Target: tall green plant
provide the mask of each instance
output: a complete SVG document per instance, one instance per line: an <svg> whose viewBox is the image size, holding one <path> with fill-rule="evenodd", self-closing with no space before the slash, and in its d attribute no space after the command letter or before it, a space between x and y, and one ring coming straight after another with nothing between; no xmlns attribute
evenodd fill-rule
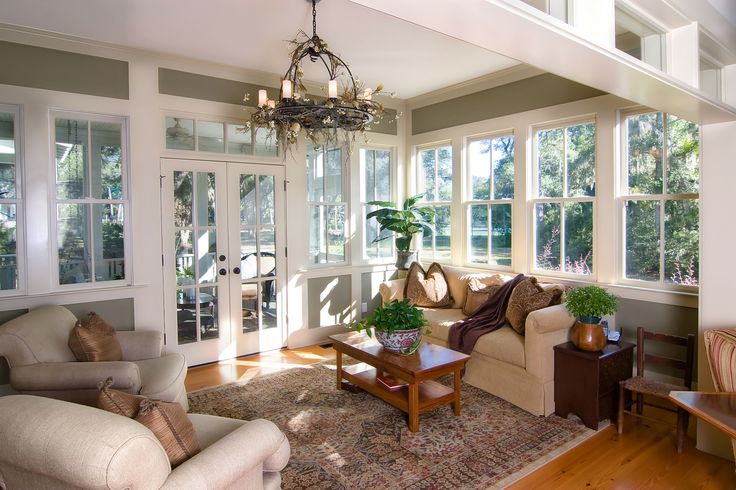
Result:
<svg viewBox="0 0 736 490"><path fill-rule="evenodd" d="M395 202L385 201L372 201L367 204L374 206L381 206L381 208L367 214L366 218L370 219L375 217L380 226L379 236L373 242L384 240L396 236L396 247L398 251L409 252L411 246L412 236L421 231L428 235L432 235L435 216L435 209L429 206L417 206L418 201L425 195L420 194L409 198L404 201L402 209L399 209ZM387 234L381 234L385 229L393 233Z"/></svg>

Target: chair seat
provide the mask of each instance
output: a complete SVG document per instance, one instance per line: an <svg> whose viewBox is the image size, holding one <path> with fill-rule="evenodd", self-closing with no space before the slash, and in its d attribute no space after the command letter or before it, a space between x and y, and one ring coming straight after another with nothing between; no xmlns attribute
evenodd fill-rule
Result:
<svg viewBox="0 0 736 490"><path fill-rule="evenodd" d="M688 388L683 385L668 384L640 376L635 376L625 381L624 384L625 389L639 393L655 396L662 398L668 398L669 392L672 391L677 391L688 390Z"/></svg>

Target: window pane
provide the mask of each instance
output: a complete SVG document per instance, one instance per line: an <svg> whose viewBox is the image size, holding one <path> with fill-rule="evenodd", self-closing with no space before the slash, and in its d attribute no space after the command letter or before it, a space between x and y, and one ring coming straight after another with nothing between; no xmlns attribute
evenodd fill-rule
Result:
<svg viewBox="0 0 736 490"><path fill-rule="evenodd" d="M122 128L121 123L109 123L92 121L91 123L92 155L92 197L103 199L119 200L123 199L122 148L121 140Z"/></svg>
<svg viewBox="0 0 736 490"><path fill-rule="evenodd" d="M17 241L16 204L0 204L0 289L4 290L13 289L17 289L18 285L17 262Z"/></svg>
<svg viewBox="0 0 736 490"><path fill-rule="evenodd" d="M595 196L596 160L595 156L596 148L596 134L595 124L590 123L566 127L568 145L567 152L567 197Z"/></svg>
<svg viewBox="0 0 736 490"><path fill-rule="evenodd" d="M320 264L326 262L326 248L324 230L324 206L310 206L309 246L310 264Z"/></svg>
<svg viewBox="0 0 736 490"><path fill-rule="evenodd" d="M192 288L187 288L176 291L177 317L177 341L179 345L196 342L197 338L196 301L196 289Z"/></svg>
<svg viewBox="0 0 736 490"><path fill-rule="evenodd" d="M472 263L488 263L489 241L489 214L487 205L470 205L471 227L471 249L470 251Z"/></svg>
<svg viewBox="0 0 736 490"><path fill-rule="evenodd" d="M660 243L660 201L626 201L626 266L625 273L627 278L632 279L660 281L660 255L659 251Z"/></svg>
<svg viewBox="0 0 736 490"><path fill-rule="evenodd" d="M197 129L198 151L224 153L224 127L223 123L201 121L197 121Z"/></svg>
<svg viewBox="0 0 736 490"><path fill-rule="evenodd" d="M166 117L166 149L188 150L193 151L194 149L194 141L193 137L194 131L194 119L184 119L180 118Z"/></svg>
<svg viewBox="0 0 736 490"><path fill-rule="evenodd" d="M491 199L491 140L487 139L471 141L468 147L468 152L469 170L471 178L471 199L476 200L487 200Z"/></svg>
<svg viewBox="0 0 736 490"><path fill-rule="evenodd" d="M538 179L539 197L562 197L563 169L563 155L564 151L563 132L563 128L557 128L538 132Z"/></svg>
<svg viewBox="0 0 736 490"><path fill-rule="evenodd" d="M193 205L192 192L192 172L186 172L174 171L174 225L177 227L183 227L192 226L192 209Z"/></svg>
<svg viewBox="0 0 736 490"><path fill-rule="evenodd" d="M342 201L342 161L341 150L338 148L327 150L326 155L325 178L325 193L324 200L330 202L337 202Z"/></svg>
<svg viewBox="0 0 736 490"><path fill-rule="evenodd" d="M437 188L438 200L443 201L450 201L452 198L452 148L448 146L437 148L438 161L437 166Z"/></svg>
<svg viewBox="0 0 736 490"><path fill-rule="evenodd" d="M307 174L308 196L308 200L312 202L317 202L322 201L323 197L324 153L321 150L310 147L307 153Z"/></svg>
<svg viewBox="0 0 736 490"><path fill-rule="evenodd" d="M241 225L256 225L256 202L255 175L249 174L240 174L240 219Z"/></svg>
<svg viewBox="0 0 736 490"><path fill-rule="evenodd" d="M668 116L667 123L668 164L667 175L667 181L668 193L672 194L679 193L698 193L699 189L699 129L698 124L672 116Z"/></svg>
<svg viewBox="0 0 736 490"><path fill-rule="evenodd" d="M251 229L249 230L241 230L240 235L240 258L241 280L245 280L253 278L258 275L257 245L256 234L256 230Z"/></svg>
<svg viewBox="0 0 736 490"><path fill-rule="evenodd" d="M699 208L697 200L669 200L665 204L665 281L684 285L697 286L699 277Z"/></svg>
<svg viewBox="0 0 736 490"><path fill-rule="evenodd" d="M242 332L246 333L258 331L259 327L259 303L258 299L260 295L261 283L249 283L241 285L242 325Z"/></svg>
<svg viewBox="0 0 736 490"><path fill-rule="evenodd" d="M215 339L219 337L219 325L217 312L218 302L217 287L203 287L198 291L200 314L199 320L200 328L200 336L201 340Z"/></svg>
<svg viewBox="0 0 736 490"><path fill-rule="evenodd" d="M260 225L270 225L274 224L275 205L274 184L274 176L270 175L260 175L259 180L260 208Z"/></svg>
<svg viewBox="0 0 736 490"><path fill-rule="evenodd" d="M60 284L70 284L91 282L92 274L91 257L89 251L90 240L89 233L89 206L82 204L57 204L57 235L59 266L59 276Z"/></svg>
<svg viewBox="0 0 736 490"><path fill-rule="evenodd" d="M120 204L96 204L92 206L93 214L95 252L95 281L120 280L125 279L124 228L124 206Z"/></svg>
<svg viewBox="0 0 736 490"><path fill-rule="evenodd" d="M175 232L175 250L176 272L177 286L193 285L195 281L193 260L194 256L194 248L192 238L193 234L191 230L180 230Z"/></svg>
<svg viewBox="0 0 736 490"><path fill-rule="evenodd" d="M262 156L278 156L278 148L275 133L269 135L268 129L262 128L257 128L255 131L255 155Z"/></svg>
<svg viewBox="0 0 736 490"><path fill-rule="evenodd" d="M226 124L227 138L227 153L232 154L244 154L248 155L253 154L252 136L250 128L243 125L231 124Z"/></svg>
<svg viewBox="0 0 736 490"><path fill-rule="evenodd" d="M0 198L11 199L16 197L16 170L15 165L16 161L14 117L14 114L0 112Z"/></svg>
<svg viewBox="0 0 736 490"><path fill-rule="evenodd" d="M215 174L207 172L196 172L196 212L197 226L215 226L216 221L215 198Z"/></svg>
<svg viewBox="0 0 736 490"><path fill-rule="evenodd" d="M491 264L506 266L511 266L512 223L511 218L511 214L512 204L499 204L497 205L491 205Z"/></svg>
<svg viewBox="0 0 736 490"><path fill-rule="evenodd" d="M364 201L367 202L378 200L375 196L375 152L372 150L360 149L362 165L364 170Z"/></svg>
<svg viewBox="0 0 736 490"><path fill-rule="evenodd" d="M514 195L514 138L510 136L508 137L493 138L492 143L492 159L494 179L494 199L512 199Z"/></svg>
<svg viewBox="0 0 736 490"><path fill-rule="evenodd" d="M593 202L580 202L578 203L570 203L565 205L565 271L578 274L591 275L593 267Z"/></svg>
<svg viewBox="0 0 736 490"><path fill-rule="evenodd" d="M560 271L560 247L561 205L558 203L536 203L535 208L536 232L536 266L541 269L556 271Z"/></svg>
<svg viewBox="0 0 736 490"><path fill-rule="evenodd" d="M387 201L391 199L391 195L390 191L391 185L391 162L390 158L391 152L388 150L374 150L375 160L375 199L380 200Z"/></svg>
<svg viewBox="0 0 736 490"><path fill-rule="evenodd" d="M56 177L57 197L61 199L79 199L88 197L88 190L87 186L88 178L88 122L84 120L56 119L55 125Z"/></svg>
<svg viewBox="0 0 736 490"><path fill-rule="evenodd" d="M215 230L197 230L196 235L197 239L195 248L197 256L198 266L198 274L197 283L212 283L217 282L218 278L217 271L217 249L216 234Z"/></svg>
<svg viewBox="0 0 736 490"><path fill-rule="evenodd" d="M628 145L628 185L630 194L661 194L663 190L662 185L663 173L662 169L663 123L662 113L657 112L630 116L626 118Z"/></svg>
<svg viewBox="0 0 736 490"><path fill-rule="evenodd" d="M327 263L343 262L345 259L345 232L344 228L345 220L345 206L328 206L326 210L328 214L327 217Z"/></svg>
<svg viewBox="0 0 736 490"><path fill-rule="evenodd" d="M420 167L419 184L420 192L425 192L424 200L433 201L437 199L435 173L436 168L435 149L427 149L429 150L424 150L419 153Z"/></svg>
<svg viewBox="0 0 736 490"><path fill-rule="evenodd" d="M721 91L721 68L713 63L701 57L699 60L699 85L700 89L715 99L720 99Z"/></svg>
<svg viewBox="0 0 736 490"><path fill-rule="evenodd" d="M451 239L450 216L450 206L435 206L436 213L435 220L435 244L434 259L442 261L449 261L451 256Z"/></svg>
<svg viewBox="0 0 736 490"><path fill-rule="evenodd" d="M272 276L276 275L276 260L275 255L276 249L275 236L275 232L274 228L262 228L259 233L259 247L260 251L259 256L259 260L260 276Z"/></svg>

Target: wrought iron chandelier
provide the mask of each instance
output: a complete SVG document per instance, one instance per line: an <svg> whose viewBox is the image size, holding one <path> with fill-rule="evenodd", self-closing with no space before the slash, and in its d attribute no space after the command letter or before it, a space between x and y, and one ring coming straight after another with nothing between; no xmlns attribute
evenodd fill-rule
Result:
<svg viewBox="0 0 736 490"><path fill-rule="evenodd" d="M363 87L362 83L354 77L348 65L337 55L328 49L327 43L317 35L316 0L306 0L312 4L313 35L309 38L302 30L292 42L291 63L282 80L278 100L269 100L265 88L258 92L258 106L251 118L251 125L268 128L276 137L281 146L285 148L296 143L301 132L314 144L334 144L342 140L353 141L356 132L364 133L372 122L376 122L384 115L384 106L372 98L384 89L380 83L375 89ZM328 74L327 97L316 100L309 96L302 81L303 73L301 65L306 58L315 63L321 62ZM338 81L342 81L341 93L338 90Z"/></svg>

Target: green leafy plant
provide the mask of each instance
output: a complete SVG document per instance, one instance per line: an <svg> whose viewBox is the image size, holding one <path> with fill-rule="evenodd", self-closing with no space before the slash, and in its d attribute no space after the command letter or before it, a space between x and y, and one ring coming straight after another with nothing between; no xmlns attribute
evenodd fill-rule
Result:
<svg viewBox="0 0 736 490"><path fill-rule="evenodd" d="M367 204L374 206L380 206L382 208L371 212L366 215L367 219L375 217L380 226L379 236L372 242L376 242L396 236L396 247L398 251L409 252L413 235L421 231L428 235L432 235L435 216L435 209L429 206L417 206L417 202L425 195L420 194L409 198L404 201L402 209L400 210L395 202L385 201L372 201ZM384 229L393 233L383 234Z"/></svg>
<svg viewBox="0 0 736 490"><path fill-rule="evenodd" d="M410 303L410 299L407 298L401 301L395 299L390 303L378 307L369 315L359 322L350 323L350 327L359 332L364 331L368 336L372 336L371 327L388 333L392 333L398 330L410 330L424 328L427 322L421 310Z"/></svg>
<svg viewBox="0 0 736 490"><path fill-rule="evenodd" d="M597 286L592 285L588 286L574 288L566 293L565 305L571 314L585 323L599 323L603 316L615 313L617 306L617 297L611 294L606 290Z"/></svg>

